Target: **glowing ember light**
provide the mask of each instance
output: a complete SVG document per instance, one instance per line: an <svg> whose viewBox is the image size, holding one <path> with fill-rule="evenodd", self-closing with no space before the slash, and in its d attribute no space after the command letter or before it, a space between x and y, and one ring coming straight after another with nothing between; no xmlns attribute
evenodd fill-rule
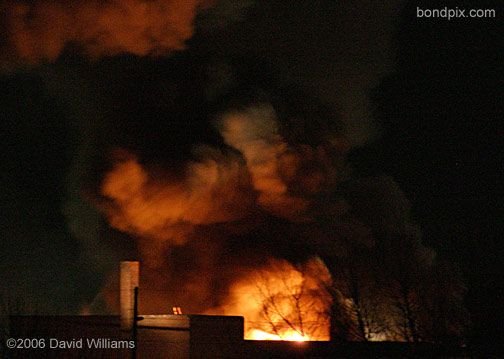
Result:
<svg viewBox="0 0 504 359"><path fill-rule="evenodd" d="M383 333L371 333L369 336L368 340L371 341L378 341L376 342L383 341L398 341L393 338L394 337L387 335L389 334L385 332Z"/></svg>
<svg viewBox="0 0 504 359"><path fill-rule="evenodd" d="M251 329L247 334L249 337L246 339L257 340L272 340L289 341L293 341L302 342L312 340L309 336L301 334L295 331L287 331L280 336L280 335L270 333L257 329Z"/></svg>
<svg viewBox="0 0 504 359"><path fill-rule="evenodd" d="M176 306L172 308L174 316L175 315L182 315L182 312L181 307L176 307Z"/></svg>

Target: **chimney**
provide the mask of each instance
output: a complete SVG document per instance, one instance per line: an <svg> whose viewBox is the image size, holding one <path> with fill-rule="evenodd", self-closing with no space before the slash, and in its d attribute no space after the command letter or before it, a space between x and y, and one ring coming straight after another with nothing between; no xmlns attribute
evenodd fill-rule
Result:
<svg viewBox="0 0 504 359"><path fill-rule="evenodd" d="M121 327L122 330L131 330L133 326L134 312L134 289L139 286L139 262L135 261L122 261L120 265L120 305Z"/></svg>

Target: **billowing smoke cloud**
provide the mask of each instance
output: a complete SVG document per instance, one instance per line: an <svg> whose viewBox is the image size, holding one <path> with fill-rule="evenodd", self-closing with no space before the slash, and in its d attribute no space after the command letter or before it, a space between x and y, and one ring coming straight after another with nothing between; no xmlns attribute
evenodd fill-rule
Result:
<svg viewBox="0 0 504 359"><path fill-rule="evenodd" d="M208 149L206 158L200 162L192 162L187 165L184 178L171 179L168 173L155 178L133 157L120 160L104 178L102 188L102 194L113 202L106 210L110 224L117 229L142 237L157 240L166 241L173 245L183 244L186 239L185 233L193 226L228 222L239 219L247 210L249 199L242 190L247 181L240 163L236 158L224 156L216 150Z"/></svg>
<svg viewBox="0 0 504 359"><path fill-rule="evenodd" d="M8 0L1 3L3 42L2 46L3 62L35 64L55 61L67 46L74 46L91 58L96 58L128 53L140 56L151 55L161 55L184 48L186 42L193 34L194 30L193 26L197 11L210 5L210 1L192 0L164 0L144 1L140 0L72 1L16 1Z"/></svg>
<svg viewBox="0 0 504 359"><path fill-rule="evenodd" d="M210 146L196 146L193 151L193 159L183 164L184 170L170 171L165 168L155 168L144 163L133 154L122 151L116 158L112 169L104 175L101 185L101 194L105 200L100 207L106 214L110 225L119 230L143 239L144 247L155 246L169 247L184 245L199 227L248 221L253 226L261 225L259 218L268 216L300 222L313 221L320 203L320 194L333 188L342 170L339 168L343 154L336 146L289 145L280 134L280 124L272 104L260 103L240 110L231 110L220 115L216 123L225 143L232 148L220 149Z"/></svg>
<svg viewBox="0 0 504 359"><path fill-rule="evenodd" d="M332 190L346 176L341 161L345 156L345 142L335 130L332 134L324 133L310 145L300 143L298 138L288 141L286 136L282 136L280 129L281 125L274 109L270 104L259 104L240 111L232 110L222 116L218 123L218 127L225 143L241 152L246 162L253 186L258 195L257 203L271 214L294 221L310 221L317 209L312 206L317 201L316 197L321 194ZM330 141L325 141L324 136L332 137ZM308 140L309 134L304 139Z"/></svg>
<svg viewBox="0 0 504 359"><path fill-rule="evenodd" d="M100 186L102 201L99 206L106 216L111 226L138 239L139 256L144 262L144 303L151 303L145 310L156 312L167 299L181 305L188 310L202 311L214 306L218 307L220 297L225 299L228 286L250 274L253 268L265 266L268 259L281 256L282 251L287 248L310 247L309 253L315 253L313 235L304 230L299 233L289 229L290 223L295 227L307 222L315 223L325 194L333 190L343 172L340 167L344 153L338 143L289 143L282 132L281 119L271 103L257 102L243 107L226 110L217 115L215 127L223 137L221 146L195 145L192 159L173 171L159 163L153 164L129 152L119 151L110 170L104 174ZM155 285L159 290L149 293L149 287ZM282 239L291 230L294 237ZM304 252L299 259L300 263L305 260ZM324 228L314 233L329 232ZM159 270L166 275L158 276Z"/></svg>
<svg viewBox="0 0 504 359"><path fill-rule="evenodd" d="M275 113L272 107L264 105L250 108L242 113L231 113L224 116L221 122L221 132L226 143L240 151L245 158L254 188L259 193L258 204L275 214L287 217L297 217L308 207L306 201L301 198L297 198L289 194L289 189L286 182L295 175L299 160L295 153L289 153L287 144L278 133L278 124L275 118Z"/></svg>
<svg viewBox="0 0 504 359"><path fill-rule="evenodd" d="M65 211L73 234L87 244L88 250L111 261L124 257L142 259L141 311L166 313L170 305L181 305L186 312L202 312L212 308L239 315L240 287L257 287L258 280L250 277L251 273L262 272L268 287L292 274L296 289L301 281L318 296L328 294L317 285L329 286L331 281L327 267L336 274L339 262L359 263L359 258L385 257L392 268L375 272L390 272L385 288L395 288L403 274L426 258L416 278L426 279L436 257L421 244L419 231L411 222L408 202L394 181L387 177L352 180L347 174L345 160L348 145L340 122L315 101L306 104L266 81L253 83L258 67L236 75L234 67L225 65L206 79L210 84L198 83L198 76L178 77L177 65L160 59L149 63L158 77L154 82L142 69L135 73L132 65L126 77L113 75L94 84L102 89L103 103L91 105L96 111L81 111L87 105L79 102L76 119L86 131L70 177L69 198ZM69 46L91 58L128 53L140 56L161 55L185 48L185 41L192 36L198 11L208 5L197 1L160 0L148 1L110 1L66 2L60 1L2 2L3 61L12 64L36 64L55 61ZM100 228L100 220L93 208L82 206L82 176L90 183L93 171L98 173L99 182L88 186L90 201L106 217L108 228ZM126 241L131 251L111 259L98 242L112 242L110 236ZM105 164L87 169L87 162L100 151L106 152L112 147L125 147ZM111 277L101 294L110 305L117 299L117 283ZM110 87L128 94L128 100L105 93ZM412 262L409 267L396 265L396 253ZM201 132L215 130L216 139L209 136L199 143ZM351 302L351 295L338 288L343 303ZM314 312L326 310L331 301L324 301ZM181 147L194 149L191 158L182 153ZM82 102L80 85L71 85ZM190 57L184 68L197 68ZM240 12L226 0L226 9ZM318 275L323 283L312 284ZM213 125L201 124L217 118ZM377 269L370 265L363 272ZM96 124L102 120L110 126ZM111 69L104 66L102 74Z"/></svg>
<svg viewBox="0 0 504 359"><path fill-rule="evenodd" d="M109 222L116 228L143 237L165 239L170 236L170 229L174 224L203 225L235 221L245 217L254 211L265 211L273 216L293 220L313 220L313 204L320 201L317 196L333 188L342 172L340 165L344 153L340 151L337 143L314 146L296 144L291 146L282 136L276 113L271 104L261 103L240 110L231 110L221 115L216 125L226 144L239 153L229 150L224 151L208 146L199 146L196 150L199 160L186 163L183 176L163 172L151 173L132 155L119 159L103 179L101 194L112 201L106 206ZM183 237L172 240L174 244L184 243Z"/></svg>
<svg viewBox="0 0 504 359"><path fill-rule="evenodd" d="M371 207L373 194L379 193L377 203L387 202L388 185L352 187L358 198L350 197L350 205L344 203L339 185L346 179L345 152L349 149L338 119L316 101L293 97L260 73L255 57L248 57L253 70L217 62L203 84L197 73L199 53L185 53L167 60L163 55L179 52L200 27L218 27L241 18L251 1L147 0L38 0L30 1L0 0L0 66L35 65L51 91L69 113L67 117L81 137L74 149L74 160L66 179L67 197L63 206L69 231L80 242L81 268L102 273L111 273L120 259L138 259L142 261L140 310L144 313L165 313L173 305L181 306L186 313L204 312L212 308L215 313L244 314L255 323L255 329L270 332L271 323L264 323L265 315L276 322L279 316L295 324L300 314L291 303L301 306L303 313L311 313L302 326L324 323L309 333L311 338L327 338L330 276L328 270L334 257L351 257L353 245L374 245L373 231L383 223L385 233L399 227L395 219L408 210L400 206ZM104 283L101 297L113 312L117 294L117 282L112 274ZM292 330L302 335L303 331L284 322L274 323L274 331L282 332ZM128 53L151 59L128 58L86 62L82 58L94 60ZM263 298L255 298L251 312L245 312L247 297L259 288ZM107 159L110 148L128 148ZM62 64L73 54L79 55L76 63ZM281 311L258 305L268 303L282 306ZM97 299L88 310L96 312L100 305ZM200 135L213 131L217 139ZM296 42L313 43L295 35ZM59 65L42 67L36 65L54 62ZM316 51L325 46L313 41ZM311 73L308 81L320 83ZM190 158L183 151L193 148ZM290 62L280 63L287 69ZM307 59L300 57L304 67Z"/></svg>

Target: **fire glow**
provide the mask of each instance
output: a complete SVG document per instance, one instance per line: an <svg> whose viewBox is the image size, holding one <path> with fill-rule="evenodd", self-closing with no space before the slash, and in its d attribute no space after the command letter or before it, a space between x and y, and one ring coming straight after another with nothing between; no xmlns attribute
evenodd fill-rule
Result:
<svg viewBox="0 0 504 359"><path fill-rule="evenodd" d="M230 294L222 306L211 311L212 314L240 315L245 317L245 339L256 340L313 341L320 341L329 340L330 323L329 318L329 310L331 303L331 298L326 288L331 284L330 274L322 261L318 258L313 258L303 265L296 268L285 260L271 260L267 266L246 276L234 284L230 290Z"/></svg>
<svg viewBox="0 0 504 359"><path fill-rule="evenodd" d="M330 310L332 298L327 289L332 283L330 274L322 260L316 256L308 260L302 256L292 262L269 255L267 247L248 244L249 252L240 253L241 248L231 247L233 259L229 261L229 268L223 268L222 249L226 250L227 241L232 242L267 223L280 218L294 225L312 220L314 209L311 200L323 187L335 181L336 164L328 160L330 152L321 147L314 149L308 146L290 146L280 133L277 115L271 104L261 104L245 109L238 113L232 111L222 116L216 125L225 142L234 151L205 147L200 149L199 157L186 163L183 175L155 172L131 153L122 153L109 172L104 175L101 191L106 200L102 208L106 213L110 226L139 238L141 258L150 265L166 271L168 279L165 287L169 290L176 287L184 290L171 291L169 299L159 294L159 303L168 299L183 303L191 312L221 315L236 315L245 317L245 339L266 340L316 341L330 340ZM189 274L176 285L175 267L171 278L168 272L173 265L163 255L177 252L179 248L196 249L197 253L186 258L194 265L183 270ZM226 297L222 297L214 290L212 281L225 284ZM219 227L213 237L208 230ZM260 260L259 264L250 260L251 256ZM214 303L210 308L206 306L209 301ZM155 298L157 291L148 295ZM301 241L308 242L309 236Z"/></svg>

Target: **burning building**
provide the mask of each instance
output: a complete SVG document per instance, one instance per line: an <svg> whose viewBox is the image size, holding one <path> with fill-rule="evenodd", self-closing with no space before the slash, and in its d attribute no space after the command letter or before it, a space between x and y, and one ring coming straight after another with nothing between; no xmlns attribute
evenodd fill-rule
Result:
<svg viewBox="0 0 504 359"><path fill-rule="evenodd" d="M411 346L398 343L376 343L369 345L320 341L328 337L329 320L327 316L318 316L324 304L314 302L312 277L307 277L307 283L299 287L300 273L290 268L278 268L278 263L269 268L277 267L275 274L268 273L267 283L263 282L252 290L245 288L248 282L240 283L235 289L227 307L221 310L231 313L245 313L245 322L243 316L217 315L184 315L180 307L173 307L173 314L146 314L138 311L138 305L141 300L142 287L139 279L139 262L121 262L120 271L120 316L83 315L79 316L25 316L15 315L10 317L9 336L16 338L35 338L37 345L25 345L5 353L11 358L43 357L48 358L127 358L236 358L307 357L328 358L338 356L377 356L400 357L413 355L429 357L433 355L468 355L461 347L441 347L429 344ZM292 291L288 300L283 296L277 297L278 289L285 286ZM260 312L269 322L250 320L258 318ZM263 291L267 291L270 296L265 300ZM261 293L260 301L253 296ZM268 289L265 284L277 284ZM270 283L279 280L283 283ZM293 304L289 300L296 300Z"/></svg>
<svg viewBox="0 0 504 359"><path fill-rule="evenodd" d="M132 327L132 288L138 283L129 276L119 278L115 269L116 261L131 257L142 261L142 283L138 301L138 313L151 313L138 323L139 335L149 328L167 327L175 319L179 333L205 322L205 317L165 314L174 307L185 313L244 317L244 323L236 337L277 341L355 341L360 340L435 341L460 336L465 318L460 308L465 288L454 272L421 242L420 230L411 219L408 201L395 182L388 176L363 176L353 170L347 155L357 144L336 105L328 105L258 55L236 54L233 49L211 57L212 50L221 46L218 35L198 34L197 28L214 5L230 6L230 2L164 0L146 1L74 1L70 7L65 1L3 1L1 69L34 68L46 89L68 113L64 120L71 129L71 160L64 180L61 211L78 253L78 266L84 273L78 300L82 313L98 315L122 315L122 328ZM117 295L119 283L128 288L126 297ZM134 275L135 266L125 266Z"/></svg>

